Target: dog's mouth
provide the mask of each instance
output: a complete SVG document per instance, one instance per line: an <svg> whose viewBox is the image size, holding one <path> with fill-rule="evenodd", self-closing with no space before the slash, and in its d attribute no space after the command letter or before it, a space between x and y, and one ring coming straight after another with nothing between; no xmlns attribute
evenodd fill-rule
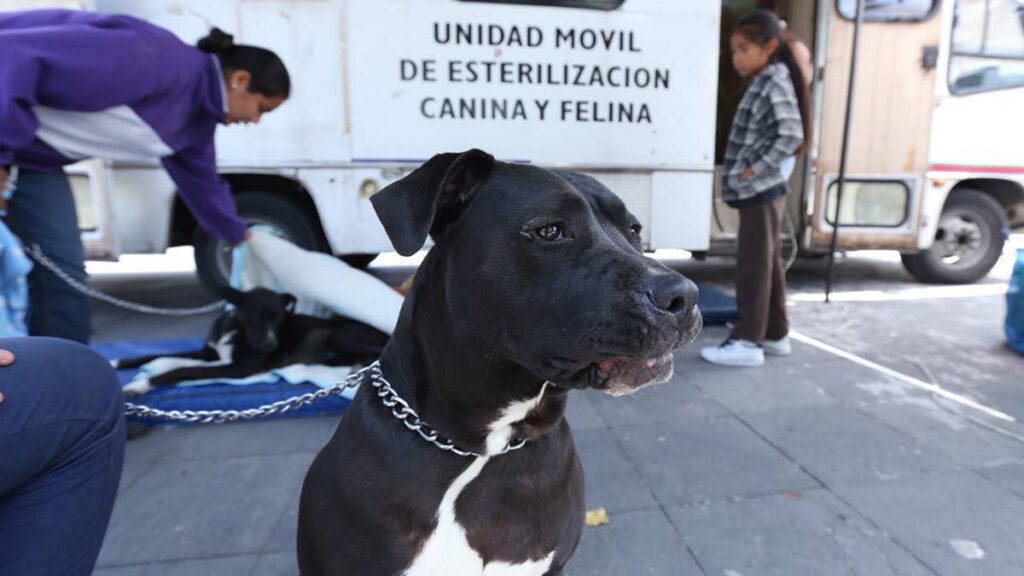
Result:
<svg viewBox="0 0 1024 576"><path fill-rule="evenodd" d="M618 357L590 364L587 370L587 378L590 387L615 396L620 396L630 394L648 385L667 382L673 375L674 364L673 355L670 351L656 357L644 358Z"/></svg>
<svg viewBox="0 0 1024 576"><path fill-rule="evenodd" d="M624 350L610 351L582 358L576 358L560 356L548 357L544 363L544 369L537 374L546 374L545 379L559 387L580 389L591 388L616 396L630 394L648 385L666 382L671 379L674 369L673 351L695 341L703 328L702 314L695 305L683 328L678 332L668 337L670 341L660 340L643 350L628 351Z"/></svg>
<svg viewBox="0 0 1024 576"><path fill-rule="evenodd" d="M694 306L687 326L680 335L678 340L672 348L656 356L642 357L621 356L593 363L588 366L586 373L589 387L594 388L615 396L630 394L648 385L667 382L672 377L674 370L673 350L693 342L698 336L703 326L702 317L698 307Z"/></svg>
<svg viewBox="0 0 1024 576"><path fill-rule="evenodd" d="M699 307L695 305L690 314L690 319L677 346L680 347L694 342L699 336L703 327L703 317Z"/></svg>

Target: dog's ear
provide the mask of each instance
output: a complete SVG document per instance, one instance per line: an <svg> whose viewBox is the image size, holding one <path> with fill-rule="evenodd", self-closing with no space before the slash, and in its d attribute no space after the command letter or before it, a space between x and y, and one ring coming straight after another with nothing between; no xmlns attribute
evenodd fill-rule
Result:
<svg viewBox="0 0 1024 576"><path fill-rule="evenodd" d="M297 302L297 298L293 295L289 293L283 293L281 297L286 312L290 313L294 312Z"/></svg>
<svg viewBox="0 0 1024 576"><path fill-rule="evenodd" d="M401 179L387 186L370 198L375 210L397 252L404 256L412 255L424 245L428 234L438 237L446 227L457 219L478 187L490 177L495 161L491 155L475 148L462 153L445 153L436 155L421 166Z"/></svg>
<svg viewBox="0 0 1024 576"><path fill-rule="evenodd" d="M228 302L235 305L239 305L243 297L243 293L229 286L224 286L219 289L219 293L222 298Z"/></svg>

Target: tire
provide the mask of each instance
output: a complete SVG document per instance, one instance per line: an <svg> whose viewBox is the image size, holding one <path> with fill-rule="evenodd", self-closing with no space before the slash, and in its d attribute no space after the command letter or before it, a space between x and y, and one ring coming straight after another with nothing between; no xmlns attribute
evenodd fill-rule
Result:
<svg viewBox="0 0 1024 576"><path fill-rule="evenodd" d="M928 249L918 253L902 255L902 262L907 271L923 282L954 284L972 283L984 277L1000 258L1005 240L1004 231L1006 227L1005 210L994 198L975 190L961 189L952 192L944 205L934 244Z"/></svg>
<svg viewBox="0 0 1024 576"><path fill-rule="evenodd" d="M285 196L273 193L253 191L236 194L235 199L240 215L252 224L263 224L271 227L284 238L300 247L308 250L325 251L327 247L319 234L315 215L298 203ZM194 256L199 278L207 288L215 290L228 284L231 264L231 247L227 242L211 236L198 227L193 238Z"/></svg>

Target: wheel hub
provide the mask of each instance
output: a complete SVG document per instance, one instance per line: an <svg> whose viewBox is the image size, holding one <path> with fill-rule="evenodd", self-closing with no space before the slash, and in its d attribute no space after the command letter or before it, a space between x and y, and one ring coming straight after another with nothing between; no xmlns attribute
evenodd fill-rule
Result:
<svg viewBox="0 0 1024 576"><path fill-rule="evenodd" d="M964 211L956 210L944 214L939 224L936 236L937 257L946 265L957 267L964 267L971 266L983 257L987 239L984 227L979 224L975 216Z"/></svg>

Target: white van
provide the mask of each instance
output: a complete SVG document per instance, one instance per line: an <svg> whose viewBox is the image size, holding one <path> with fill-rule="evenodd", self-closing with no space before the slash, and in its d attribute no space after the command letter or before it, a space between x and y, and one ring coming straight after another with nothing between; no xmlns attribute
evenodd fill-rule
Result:
<svg viewBox="0 0 1024 576"><path fill-rule="evenodd" d="M255 127L223 127L218 133L218 160L246 218L271 225L300 245L346 255L350 262L363 263L390 246L367 199L436 152L483 148L503 160L586 171L617 192L642 222L645 248L687 249L699 255L731 253L735 242L735 213L717 201L715 167L743 87L723 51L732 22L764 2L753 0L282 0L97 0L57 3L139 16L169 29L191 43L214 25L236 35L236 41L268 47L284 58L293 78L293 98ZM868 0L861 39L846 186L840 215L839 249L899 249L909 270L924 281L967 282L985 275L1000 254L1007 229L1024 225L1024 161L1019 134L1024 133L1024 13L1021 0ZM791 181L790 240L804 253L826 253L830 248L852 36L854 0L779 0L777 7L793 31L813 47L814 146ZM199 274L212 283L225 276L229 259L227 248L204 234L176 197L173 184L157 165L89 162L69 168L80 206L80 218L90 257L117 258L121 253L160 252L172 245L195 244ZM1 0L16 8L56 2Z"/></svg>

